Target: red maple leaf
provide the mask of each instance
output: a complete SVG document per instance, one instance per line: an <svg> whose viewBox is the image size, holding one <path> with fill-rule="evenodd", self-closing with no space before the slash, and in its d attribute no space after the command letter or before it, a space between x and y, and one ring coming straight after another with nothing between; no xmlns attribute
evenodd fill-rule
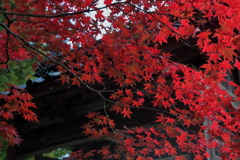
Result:
<svg viewBox="0 0 240 160"><path fill-rule="evenodd" d="M61 75L61 78L58 80L61 80L62 84L67 83L69 83L69 77L66 75Z"/></svg>
<svg viewBox="0 0 240 160"><path fill-rule="evenodd" d="M92 133L92 138L94 138L98 139L102 136L100 132L96 130L93 130Z"/></svg>
<svg viewBox="0 0 240 160"><path fill-rule="evenodd" d="M85 128L85 131L81 132L84 133L87 135L92 135L93 132L91 128Z"/></svg>
<svg viewBox="0 0 240 160"><path fill-rule="evenodd" d="M111 5L113 0L104 0L104 4L107 5Z"/></svg>
<svg viewBox="0 0 240 160"><path fill-rule="evenodd" d="M189 128L192 123L192 120L188 119L184 119L184 125L185 125Z"/></svg>
<svg viewBox="0 0 240 160"><path fill-rule="evenodd" d="M35 121L35 119L33 115L31 114L24 114L23 116L25 120L30 121Z"/></svg>
<svg viewBox="0 0 240 160"><path fill-rule="evenodd" d="M137 94L140 96L144 96L144 95L141 91L137 90Z"/></svg>
<svg viewBox="0 0 240 160"><path fill-rule="evenodd" d="M134 140L130 138L126 138L128 139L124 140L125 144L128 145L134 145Z"/></svg>
<svg viewBox="0 0 240 160"><path fill-rule="evenodd" d="M164 155L165 153L164 149L154 149L155 153L156 156L161 157L161 155Z"/></svg>
<svg viewBox="0 0 240 160"><path fill-rule="evenodd" d="M232 65L231 65L229 60L224 60L226 61L222 61L219 65L220 65L220 68L221 66L223 71L225 74L227 70L228 71L231 73L231 69L233 69Z"/></svg>
<svg viewBox="0 0 240 160"><path fill-rule="evenodd" d="M205 64L201 66L201 68L205 68L206 70L205 69L205 74L207 74L213 70L211 69L213 69L211 64L207 63L209 64Z"/></svg>
<svg viewBox="0 0 240 160"><path fill-rule="evenodd" d="M187 157L186 159L184 155L180 155L182 156L175 156L175 160L188 160Z"/></svg>
<svg viewBox="0 0 240 160"><path fill-rule="evenodd" d="M169 124L174 124L175 122L176 121L172 118L166 118L167 122L171 123Z"/></svg>
<svg viewBox="0 0 240 160"><path fill-rule="evenodd" d="M121 113L123 109L123 108L117 105L113 105L109 110L114 111L116 111L116 113Z"/></svg>
<svg viewBox="0 0 240 160"><path fill-rule="evenodd" d="M130 114L132 114L132 111L131 113L130 108L128 108L124 107L123 111L121 112L124 116L123 115L124 118L127 117L130 119Z"/></svg>
<svg viewBox="0 0 240 160"><path fill-rule="evenodd" d="M235 65L238 69L239 71L240 69L240 63L237 58L236 60L235 58L235 62L234 67Z"/></svg>
<svg viewBox="0 0 240 160"><path fill-rule="evenodd" d="M203 160L205 158L201 155L196 155L194 159L195 160Z"/></svg>
<svg viewBox="0 0 240 160"><path fill-rule="evenodd" d="M5 113L1 113L1 115L4 119L8 120L9 119L13 119L13 114L8 112L3 112Z"/></svg>
<svg viewBox="0 0 240 160"><path fill-rule="evenodd" d="M99 112L89 112L88 115L85 116L91 119L99 115L101 113Z"/></svg>
<svg viewBox="0 0 240 160"><path fill-rule="evenodd" d="M80 82L75 76L72 80L71 78L72 82L72 85L76 85L80 87Z"/></svg>

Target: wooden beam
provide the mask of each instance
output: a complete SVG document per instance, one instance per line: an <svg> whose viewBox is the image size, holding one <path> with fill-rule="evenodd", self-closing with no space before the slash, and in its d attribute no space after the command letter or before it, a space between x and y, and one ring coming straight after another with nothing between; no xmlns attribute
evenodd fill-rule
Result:
<svg viewBox="0 0 240 160"><path fill-rule="evenodd" d="M63 148L68 146L72 146L81 144L85 144L85 147L88 147L87 144L96 141L95 139L88 138L82 133L82 129L80 127L83 123L87 123L89 119L84 116L86 115L77 115L74 117L68 117L67 120L60 123L53 124L41 127L42 128L37 128L33 130L25 132L24 130L21 130L21 137L23 137L24 141L21 145L17 147L16 156L19 157L27 157L40 154L45 153L57 148ZM148 125L155 121L155 116L156 112L148 110L140 111L136 108L136 114L132 115L131 120L122 118L122 115L119 115L113 112L108 113L110 117L115 117L116 121L114 122L117 124L123 124L129 127L144 125ZM145 118L149 119L147 122ZM103 110L97 110L101 112ZM149 116L150 117L144 117Z"/></svg>

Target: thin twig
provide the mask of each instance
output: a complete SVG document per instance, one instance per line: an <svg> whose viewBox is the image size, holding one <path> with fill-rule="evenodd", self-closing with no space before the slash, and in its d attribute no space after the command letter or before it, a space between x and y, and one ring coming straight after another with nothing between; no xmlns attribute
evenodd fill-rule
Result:
<svg viewBox="0 0 240 160"><path fill-rule="evenodd" d="M103 109L104 107L104 112L107 118L108 123L111 129L114 133L116 132L112 125L110 123L109 116L107 112L106 107L105 101L104 99ZM113 133L113 137L114 139L114 135Z"/></svg>

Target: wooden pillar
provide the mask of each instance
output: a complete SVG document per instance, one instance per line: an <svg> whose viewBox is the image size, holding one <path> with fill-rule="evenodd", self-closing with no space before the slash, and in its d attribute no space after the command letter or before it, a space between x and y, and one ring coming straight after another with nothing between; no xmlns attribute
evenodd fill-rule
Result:
<svg viewBox="0 0 240 160"><path fill-rule="evenodd" d="M11 146L9 146L7 152L6 160L16 160L15 156L16 148L15 148Z"/></svg>
<svg viewBox="0 0 240 160"><path fill-rule="evenodd" d="M24 158L22 158L16 157L16 147L9 146L7 152L6 160L24 160Z"/></svg>

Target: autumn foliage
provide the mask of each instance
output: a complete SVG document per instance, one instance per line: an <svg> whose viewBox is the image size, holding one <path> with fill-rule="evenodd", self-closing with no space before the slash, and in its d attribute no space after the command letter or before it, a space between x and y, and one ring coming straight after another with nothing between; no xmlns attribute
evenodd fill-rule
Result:
<svg viewBox="0 0 240 160"><path fill-rule="evenodd" d="M176 160L182 160L186 159L183 154L192 154L196 160L204 159L209 157L209 149L215 149L220 157L224 159L236 159L240 157L240 115L238 103L240 94L239 82L227 82L225 77L234 70L240 70L240 35L240 0L124 0L120 1L106 0L100 5L100 0L37 0L33 1L25 0L3 0L0 12L3 20L0 24L0 69L8 70L10 61L35 59L42 63L54 63L62 74L60 80L64 83L86 87L91 90L98 93L106 103L111 103L111 106L103 106L102 112L91 112L86 115L90 122L81 126L84 134L90 138L105 138L111 140L115 145L104 146L99 149L88 151L83 150L72 153L72 157L83 159L93 159L97 155L102 156L102 159L127 159L148 160L167 155L176 157ZM16 131L6 120L13 119L15 114L21 114L27 121L38 121L36 115L30 111L30 107L35 107L31 101L31 96L26 91L11 87L9 95L0 95L1 109L0 134L11 144L19 144L21 140ZM206 59L198 69L193 69L190 64L183 64L172 60L173 54L164 51L163 46L167 45L171 46L170 40L176 41L189 47L189 51L195 50ZM152 110L156 112L156 118L153 126L119 127L115 122L114 117L109 116L108 112L115 112L130 120L135 110ZM230 85L235 89L229 92L221 86L224 80ZM95 89L91 84L98 84L102 86L102 90ZM60 56L52 56L51 52L60 53ZM189 53L182 53L184 57ZM170 143L174 140L175 144Z"/></svg>

